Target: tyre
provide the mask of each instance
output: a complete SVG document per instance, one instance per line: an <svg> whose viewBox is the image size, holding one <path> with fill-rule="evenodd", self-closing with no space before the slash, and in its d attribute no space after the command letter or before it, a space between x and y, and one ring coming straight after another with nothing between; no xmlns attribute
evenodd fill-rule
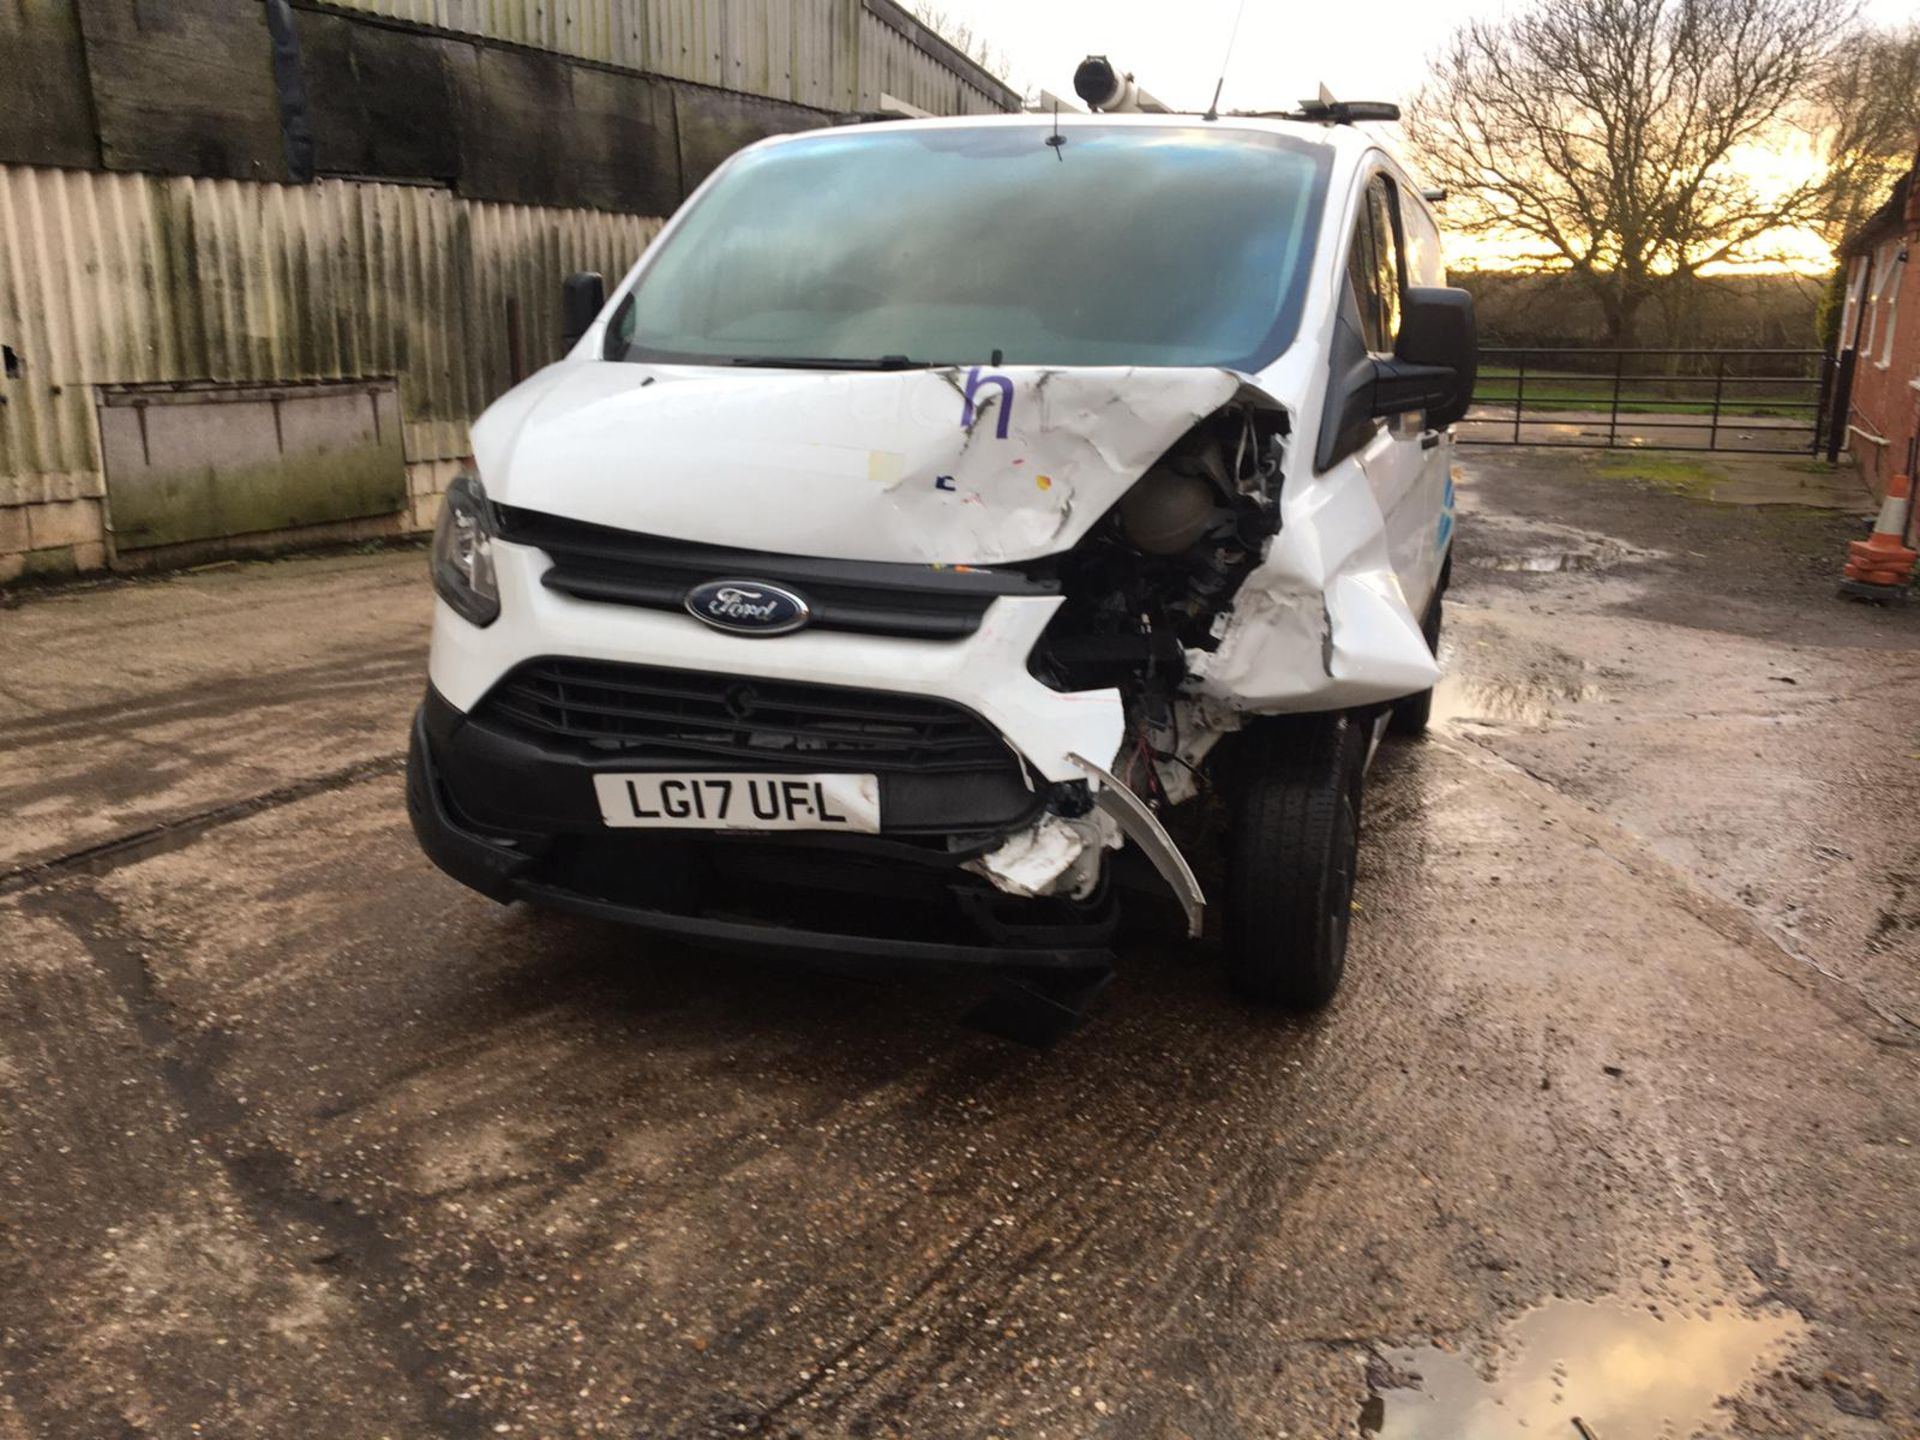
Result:
<svg viewBox="0 0 1920 1440"><path fill-rule="evenodd" d="M1229 979L1240 992L1261 1001L1295 1009L1317 1009L1331 1001L1343 974L1356 870L1359 815L1369 728L1353 715L1333 714L1268 721L1246 735L1236 803L1230 820L1223 918L1224 956Z"/></svg>
<svg viewBox="0 0 1920 1440"><path fill-rule="evenodd" d="M1432 688L1393 702L1388 728L1392 734L1417 738L1426 733L1430 720L1434 693ZM1441 633L1443 601L1441 593L1436 591L1422 625L1422 633L1429 647L1437 657Z"/></svg>

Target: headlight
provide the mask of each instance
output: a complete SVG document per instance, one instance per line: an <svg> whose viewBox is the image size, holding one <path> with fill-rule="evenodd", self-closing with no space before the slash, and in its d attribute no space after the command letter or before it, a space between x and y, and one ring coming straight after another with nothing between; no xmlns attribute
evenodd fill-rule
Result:
<svg viewBox="0 0 1920 1440"><path fill-rule="evenodd" d="M436 591L458 614L475 625L484 627L498 617L500 606L492 554L493 524L485 491L476 475L462 474L454 479L443 499L434 534L430 567Z"/></svg>

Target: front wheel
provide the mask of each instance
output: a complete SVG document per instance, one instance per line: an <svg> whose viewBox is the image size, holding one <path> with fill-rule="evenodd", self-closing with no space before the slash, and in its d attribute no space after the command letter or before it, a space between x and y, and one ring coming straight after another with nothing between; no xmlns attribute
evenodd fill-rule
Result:
<svg viewBox="0 0 1920 1440"><path fill-rule="evenodd" d="M1295 1009L1317 1009L1332 1000L1343 974L1357 863L1359 814L1368 736L1357 716L1334 714L1270 720L1250 731L1229 833L1228 878L1223 908L1224 951L1228 976L1239 990L1255 999Z"/></svg>
<svg viewBox="0 0 1920 1440"><path fill-rule="evenodd" d="M1425 734L1430 723L1434 691L1429 689L1394 702L1390 713L1389 728L1396 735L1415 737ZM1442 627L1443 607L1442 594L1437 589L1422 625L1423 635L1431 651L1438 657Z"/></svg>

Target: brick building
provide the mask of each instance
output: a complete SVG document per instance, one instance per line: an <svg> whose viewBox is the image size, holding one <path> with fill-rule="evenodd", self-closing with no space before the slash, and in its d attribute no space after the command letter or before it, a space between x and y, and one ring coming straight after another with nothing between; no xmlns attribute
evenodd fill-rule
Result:
<svg viewBox="0 0 1920 1440"><path fill-rule="evenodd" d="M1916 433L1920 431L1920 276L1907 275L1920 244L1920 156L1915 166L1895 187L1889 199L1841 249L1847 272L1847 289L1840 334L1840 402L1845 405L1846 441L1874 492L1884 493L1889 475L1915 470Z"/></svg>

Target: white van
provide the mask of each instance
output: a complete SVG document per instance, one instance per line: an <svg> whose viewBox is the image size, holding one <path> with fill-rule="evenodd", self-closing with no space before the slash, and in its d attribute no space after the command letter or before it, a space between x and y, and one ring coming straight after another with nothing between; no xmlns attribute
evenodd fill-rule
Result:
<svg viewBox="0 0 1920 1440"><path fill-rule="evenodd" d="M1318 120L1099 114L946 119L855 125L766 140L735 155L697 191L603 304L598 276L569 280L572 351L498 400L473 427L473 464L447 493L431 560L438 595L428 691L412 734L408 806L425 852L451 875L488 895L619 919L671 936L833 955L1074 967L1106 955L1116 929L1113 852L1136 845L1165 879L1197 937L1213 904L1230 977L1255 997L1301 1007L1328 1001L1344 965L1363 774L1381 728L1425 725L1453 525L1451 424L1466 412L1475 372L1471 301L1445 284L1436 223L1418 187L1368 136L1330 115ZM1224 804L1228 879L1209 898L1162 821L1165 812L1207 790Z"/></svg>

